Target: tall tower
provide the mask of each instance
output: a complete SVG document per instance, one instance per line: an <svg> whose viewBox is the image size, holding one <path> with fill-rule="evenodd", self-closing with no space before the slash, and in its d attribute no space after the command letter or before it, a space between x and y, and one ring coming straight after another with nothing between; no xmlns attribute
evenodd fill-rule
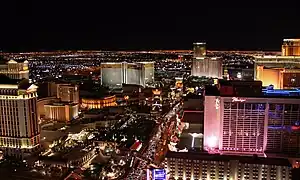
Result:
<svg viewBox="0 0 300 180"><path fill-rule="evenodd" d="M193 60L191 76L203 76L213 78L221 78L222 76L222 62L219 58L213 57L214 58L208 57L206 55L206 44L205 42L202 42L198 43L193 43L193 49L194 53Z"/></svg>
<svg viewBox="0 0 300 180"><path fill-rule="evenodd" d="M37 102L37 86L30 84L28 79L12 79L2 74L0 77L0 148L4 154L19 157L21 158L34 151L39 148L40 140L40 127L38 123Z"/></svg>
<svg viewBox="0 0 300 180"><path fill-rule="evenodd" d="M194 58L199 58L203 57L202 58L206 56L206 43L204 42L195 42L197 43L193 43Z"/></svg>
<svg viewBox="0 0 300 180"><path fill-rule="evenodd" d="M106 62L101 64L101 84L104 85L111 87L121 87L123 83L126 84L137 84L143 86L147 85L145 84L150 84L154 82L154 62L140 62L134 63L122 62L114 63L110 62Z"/></svg>
<svg viewBox="0 0 300 180"><path fill-rule="evenodd" d="M150 84L154 82L154 62L140 62L137 64L141 64L142 68L141 68L140 85L145 86L146 84Z"/></svg>

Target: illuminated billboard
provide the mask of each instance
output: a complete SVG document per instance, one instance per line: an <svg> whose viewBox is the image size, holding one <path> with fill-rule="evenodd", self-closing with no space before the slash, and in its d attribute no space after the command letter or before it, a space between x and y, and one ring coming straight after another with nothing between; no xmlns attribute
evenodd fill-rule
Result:
<svg viewBox="0 0 300 180"><path fill-rule="evenodd" d="M147 180L165 180L167 179L166 170L161 168L156 168L158 169L147 169Z"/></svg>

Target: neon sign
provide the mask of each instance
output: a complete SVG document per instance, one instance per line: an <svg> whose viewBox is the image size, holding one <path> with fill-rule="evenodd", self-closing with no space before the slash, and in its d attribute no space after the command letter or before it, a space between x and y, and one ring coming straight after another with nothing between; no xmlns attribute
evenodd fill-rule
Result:
<svg viewBox="0 0 300 180"><path fill-rule="evenodd" d="M245 102L247 100L242 98L233 97L232 100L232 102Z"/></svg>
<svg viewBox="0 0 300 180"><path fill-rule="evenodd" d="M166 178L167 174L165 169L151 169L153 170L147 169L147 180L166 180L167 176Z"/></svg>
<svg viewBox="0 0 300 180"><path fill-rule="evenodd" d="M291 126L291 128L293 131L297 131L300 130L300 126Z"/></svg>

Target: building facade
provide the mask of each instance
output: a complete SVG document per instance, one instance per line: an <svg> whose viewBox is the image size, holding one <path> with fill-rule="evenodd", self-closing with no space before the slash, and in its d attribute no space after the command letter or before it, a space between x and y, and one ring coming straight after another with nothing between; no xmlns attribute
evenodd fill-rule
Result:
<svg viewBox="0 0 300 180"><path fill-rule="evenodd" d="M300 103L299 99L291 97L287 98L283 97L241 97L205 96L204 125L204 148L210 152L220 151L223 153L248 154L259 154L263 155L264 153L273 154L279 154L283 157L299 157L300 147L300 125L298 118L300 114Z"/></svg>
<svg viewBox="0 0 300 180"><path fill-rule="evenodd" d="M45 116L45 110L44 105L54 103L52 102L57 102L60 100L55 97L57 96L52 96L54 97L49 97L38 99L37 104L38 113L38 117L39 119L43 119Z"/></svg>
<svg viewBox="0 0 300 180"><path fill-rule="evenodd" d="M79 103L79 87L78 85L68 84L57 84L57 98L59 98L62 102Z"/></svg>
<svg viewBox="0 0 300 180"><path fill-rule="evenodd" d="M202 76L214 78L221 78L222 76L222 62L219 58L203 57L198 57L193 59L192 70L192 75L195 76Z"/></svg>
<svg viewBox="0 0 300 180"><path fill-rule="evenodd" d="M142 79L144 79L144 81L142 81L141 85L144 86L146 85L144 84L150 84L154 82L154 62L138 62L141 64L142 68L142 76L141 74Z"/></svg>
<svg viewBox="0 0 300 180"><path fill-rule="evenodd" d="M165 164L169 178L169 180L211 180L215 179L238 180L238 179L245 180L261 180L265 179L284 180L288 180L292 179L291 166L288 160L282 159L277 159L259 158L235 156L215 155L210 155L198 153L186 152L168 152L165 159Z"/></svg>
<svg viewBox="0 0 300 180"><path fill-rule="evenodd" d="M101 66L101 84L104 85L111 87L119 87L123 85L121 84L135 84L144 86L149 83L152 83L154 80L154 62L144 62L132 63L122 62L120 63L102 63Z"/></svg>
<svg viewBox="0 0 300 180"><path fill-rule="evenodd" d="M194 49L193 47L194 53L192 68L191 72L192 76L202 76L214 78L221 78L223 73L222 70L222 63L221 59L214 57L206 57L206 43L194 43Z"/></svg>
<svg viewBox="0 0 300 180"><path fill-rule="evenodd" d="M1 84L0 87L0 149L7 155L15 156L19 157L23 157L39 148L40 140L40 127L38 123L37 102L37 86L28 84L28 80L24 79L20 83L16 84L11 83L9 84Z"/></svg>
<svg viewBox="0 0 300 180"><path fill-rule="evenodd" d="M23 79L21 78L29 79L29 75L28 62L27 60L20 62L15 61L17 60L10 60L5 64L0 64L0 74L6 75L8 77L12 79Z"/></svg>
<svg viewBox="0 0 300 180"><path fill-rule="evenodd" d="M111 86L121 86L123 82L124 82L126 78L126 74L124 69L126 69L127 68L123 66L126 64L120 63L101 63L101 83L102 85Z"/></svg>
<svg viewBox="0 0 300 180"><path fill-rule="evenodd" d="M74 103L49 103L51 104L46 104L44 105L45 115L45 119L53 120L55 121L67 123L71 121L72 119L76 119L78 117L78 113L79 105Z"/></svg>
<svg viewBox="0 0 300 180"><path fill-rule="evenodd" d="M282 51L282 56L300 56L300 39L285 39L283 40Z"/></svg>
<svg viewBox="0 0 300 180"><path fill-rule="evenodd" d="M257 80L261 80L263 82L263 86L268 86L272 84L277 89L295 88L300 87L300 56L261 56L255 58L254 74L254 78Z"/></svg>
<svg viewBox="0 0 300 180"><path fill-rule="evenodd" d="M254 76L254 80L261 80L264 86L269 86L271 83L276 88L280 89L289 88L296 88L300 87L300 39L284 39L282 47L282 56L267 56L263 55L255 57Z"/></svg>
<svg viewBox="0 0 300 180"><path fill-rule="evenodd" d="M115 95L111 96L109 96L101 98L97 97L91 98L93 97L84 97L80 100L82 101L81 104L83 108L92 109L100 109L106 107L110 107L115 106L117 105L116 101L117 99Z"/></svg>

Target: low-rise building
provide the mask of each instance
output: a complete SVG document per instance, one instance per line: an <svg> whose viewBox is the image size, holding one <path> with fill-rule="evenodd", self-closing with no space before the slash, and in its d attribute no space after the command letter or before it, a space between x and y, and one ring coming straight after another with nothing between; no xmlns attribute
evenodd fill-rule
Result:
<svg viewBox="0 0 300 180"><path fill-rule="evenodd" d="M46 104L44 105L45 113L45 118L61 122L68 122L72 120L73 119L78 117L78 109L79 105L74 103L52 103L50 104Z"/></svg>
<svg viewBox="0 0 300 180"><path fill-rule="evenodd" d="M212 155L205 153L181 152L168 152L165 159L165 163L170 180L175 180L200 179L224 179L235 180L239 179L256 180L268 179L281 180L288 180L292 179L292 168L290 163L287 159L269 158L262 158L247 156L239 156L217 155Z"/></svg>
<svg viewBox="0 0 300 180"><path fill-rule="evenodd" d="M116 106L116 96L112 95L114 96L108 96L100 97L94 96L96 97L89 96L91 97L83 97L81 100L82 106L83 108L92 109L100 109L105 107Z"/></svg>

